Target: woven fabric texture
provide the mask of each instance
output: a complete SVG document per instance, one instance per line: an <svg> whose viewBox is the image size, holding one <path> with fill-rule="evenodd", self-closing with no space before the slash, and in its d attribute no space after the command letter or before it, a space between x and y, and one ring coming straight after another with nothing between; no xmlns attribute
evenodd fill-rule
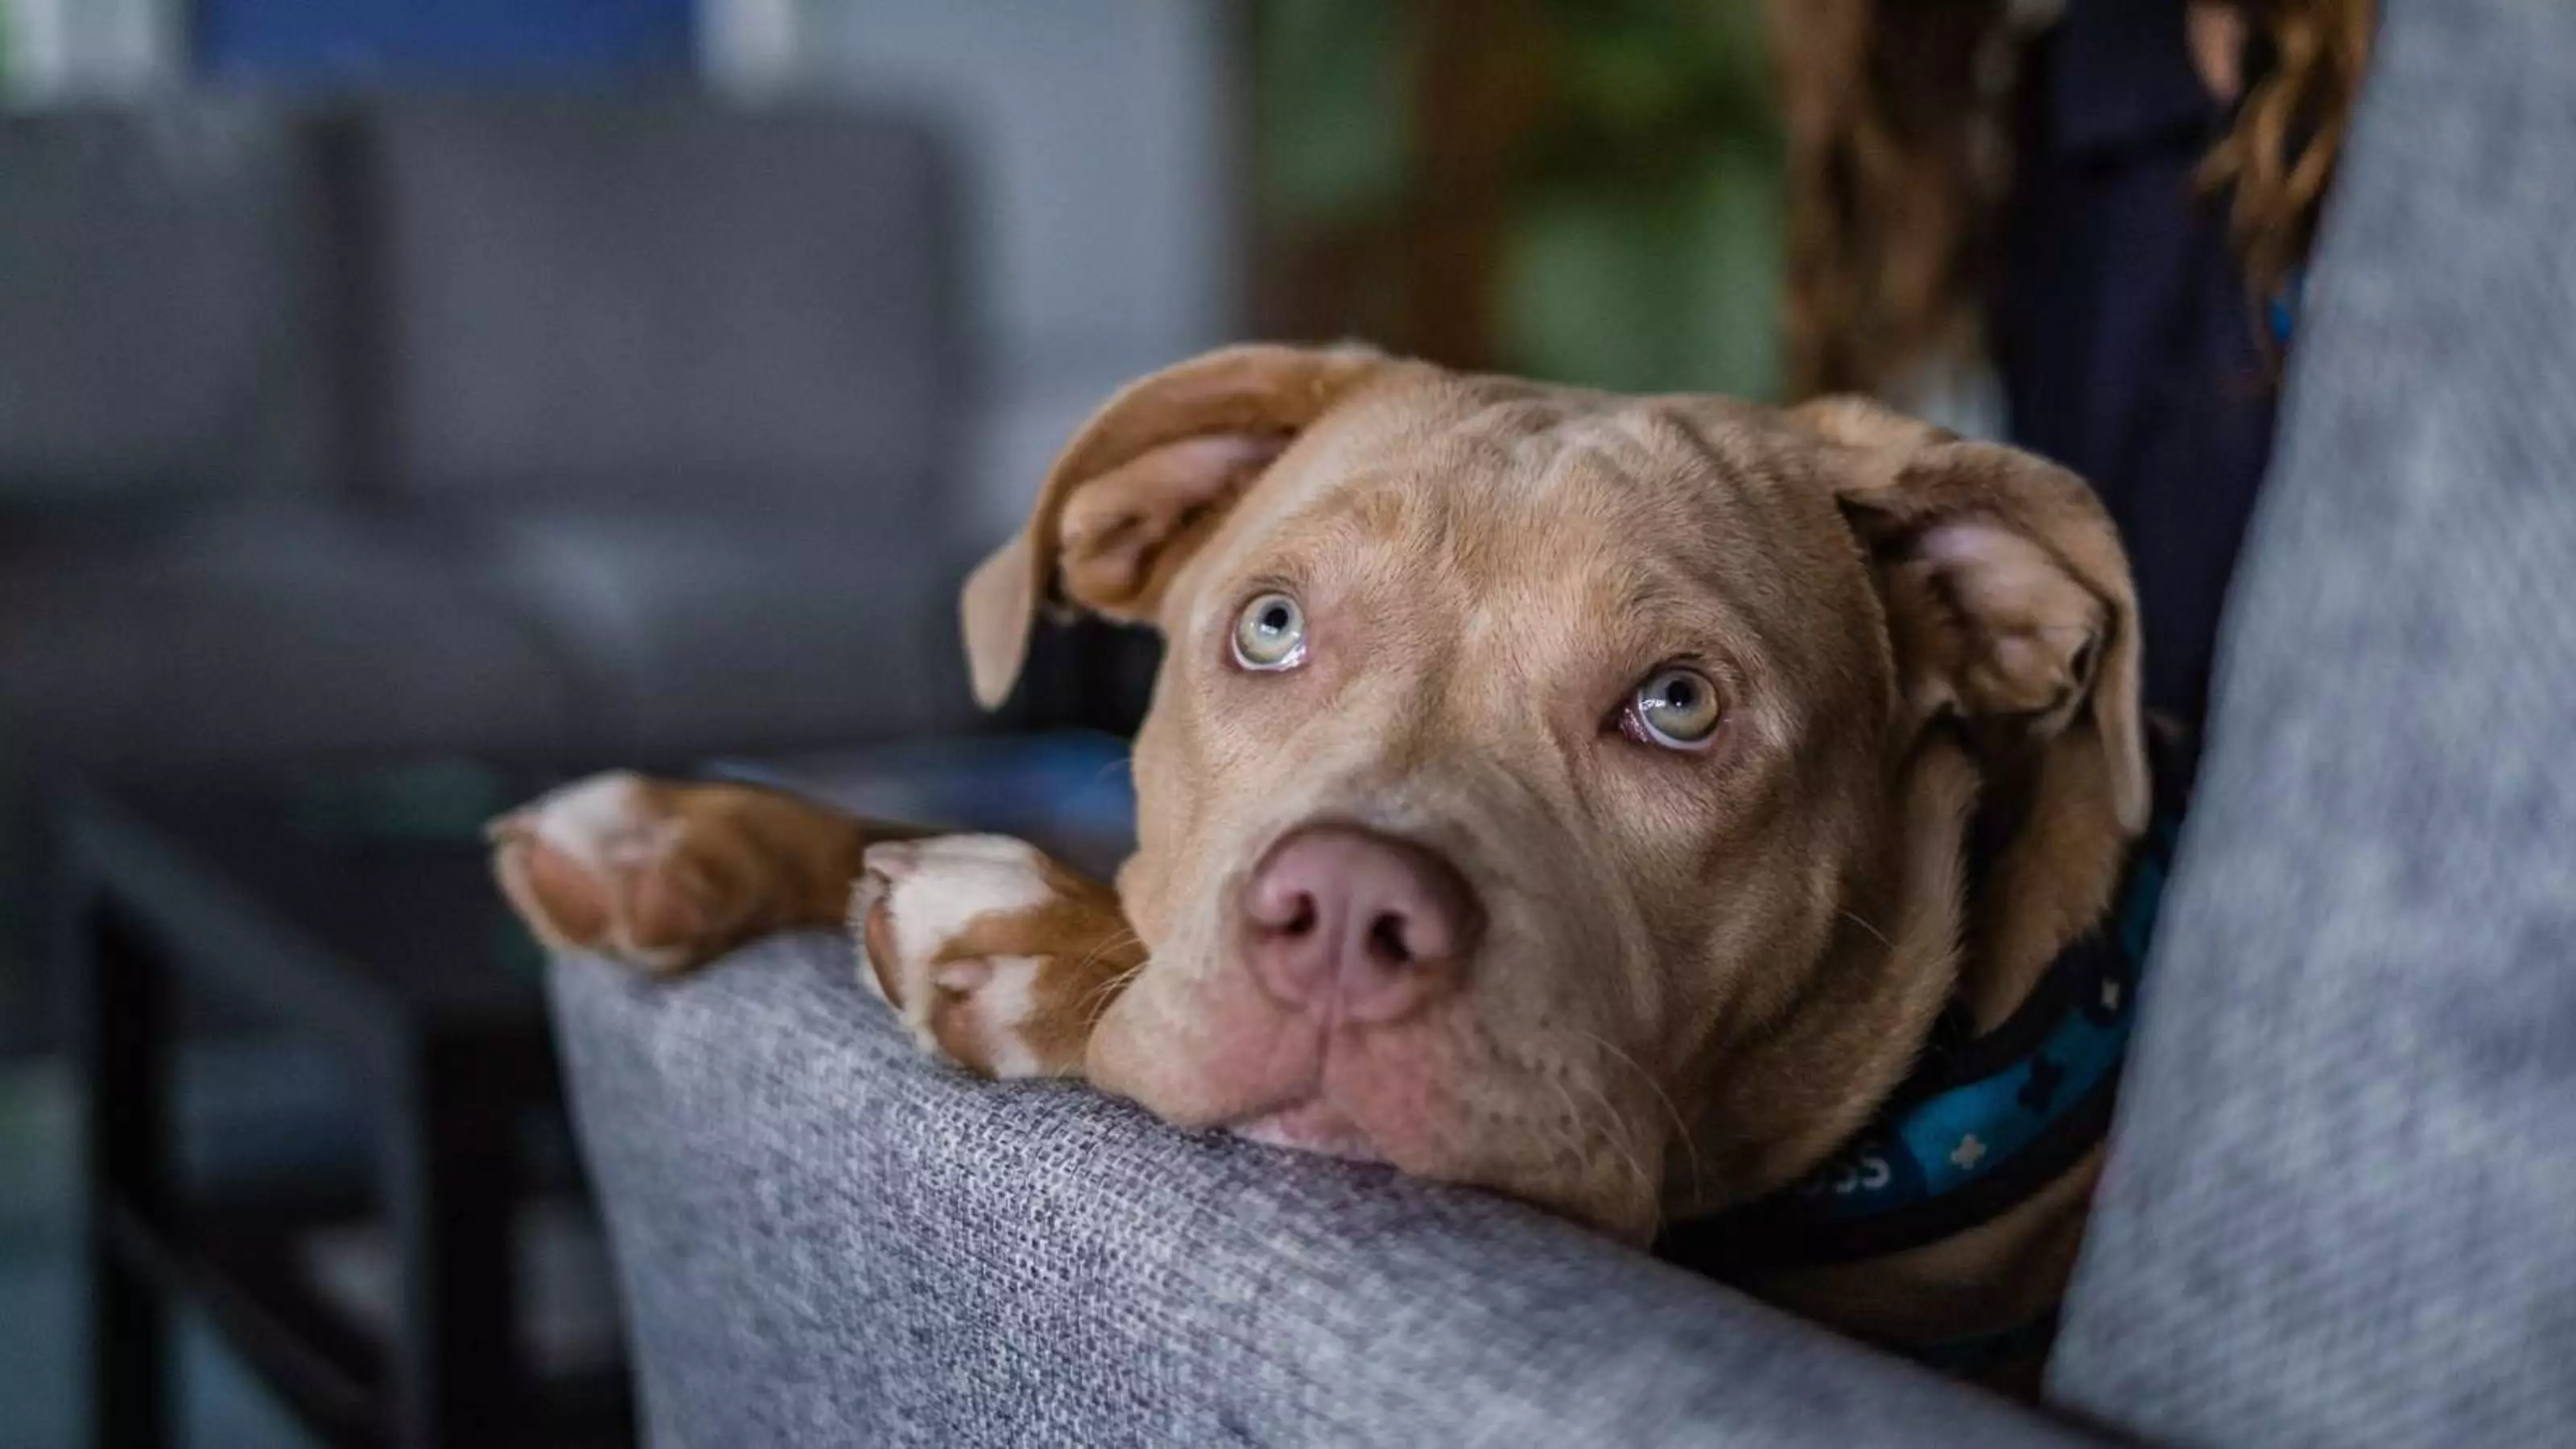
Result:
<svg viewBox="0 0 2576 1449"><path fill-rule="evenodd" d="M2561 0L2403 0L2389 6L2357 130L2334 198L2286 400L2284 439L2231 604L2209 758L2158 938L2115 1144L2053 1371L2063 1401L2163 1443L2364 1446L2532 1445L2576 1437L2576 604L2576 11Z"/></svg>

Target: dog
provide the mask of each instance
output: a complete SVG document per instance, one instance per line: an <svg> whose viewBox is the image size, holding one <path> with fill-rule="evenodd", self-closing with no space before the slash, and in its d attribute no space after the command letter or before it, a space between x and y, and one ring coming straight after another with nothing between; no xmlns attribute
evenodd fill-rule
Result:
<svg viewBox="0 0 2576 1449"><path fill-rule="evenodd" d="M560 790L495 824L497 877L545 942L666 973L692 969L765 932L849 923L872 984L927 1053L992 1078L1081 1077L1172 1122L1487 1188L1724 1273L1759 1295L1849 1333L1926 1354L2022 1336L1994 1373L2027 1372L2075 1260L2101 1139L2029 1100L2074 1073L2100 1105L2134 976L2102 942L2129 887L2154 803L2139 706L2140 628L2120 542L2083 482L2049 463L1840 397L1782 410L1705 396L1627 397L1451 371L1359 347L1240 346L1185 362L1121 390L1066 446L1021 533L970 576L961 605L973 687L988 708L1010 694L1039 614L1060 608L1158 627L1166 650L1133 752L1139 845L1110 888L1005 837L939 835L846 817L766 788L606 775ZM1987 1111L2000 1082L2030 1120L1920 1142L1908 1107ZM2016 1032L2065 1058L1961 1071ZM1896 1233L1863 1208L1946 1209L1982 1191L1983 1212L1919 1211Z"/></svg>

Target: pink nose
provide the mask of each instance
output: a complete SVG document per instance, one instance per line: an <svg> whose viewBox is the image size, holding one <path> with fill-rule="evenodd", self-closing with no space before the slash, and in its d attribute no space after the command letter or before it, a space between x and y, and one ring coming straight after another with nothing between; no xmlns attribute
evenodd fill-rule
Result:
<svg viewBox="0 0 2576 1449"><path fill-rule="evenodd" d="M1265 989L1284 1004L1311 1008L1337 1002L1342 1017L1375 1023L1395 1020L1457 982L1482 924L1482 912L1471 889L1447 861L1424 847L1352 827L1319 825L1295 832L1274 846L1244 891L1242 904L1251 968Z"/></svg>

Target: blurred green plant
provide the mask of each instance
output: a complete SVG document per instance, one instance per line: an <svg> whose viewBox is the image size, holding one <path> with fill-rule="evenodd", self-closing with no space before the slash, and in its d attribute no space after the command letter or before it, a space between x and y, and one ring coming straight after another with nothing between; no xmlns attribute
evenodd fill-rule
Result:
<svg viewBox="0 0 2576 1449"><path fill-rule="evenodd" d="M1443 10L1436 0L1272 0L1256 13L1257 201L1267 232L1329 278L1305 289L1309 330L1355 330L1399 346L1421 345L1427 292L1448 245L1460 264L1480 267L1482 316L1463 333L1492 355L1445 359L1623 390L1719 390L1766 398L1778 390L1777 314L1784 258L1782 145L1756 0L1501 0ZM1469 245L1447 238L1407 263L1406 248L1458 219L1443 212L1447 190L1467 190L1465 226L1491 230Z"/></svg>
<svg viewBox="0 0 2576 1449"><path fill-rule="evenodd" d="M1259 204L1310 223L1348 225L1399 205L1412 177L1405 7L1380 0L1274 0L1259 11L1256 69L1256 117L1262 160Z"/></svg>

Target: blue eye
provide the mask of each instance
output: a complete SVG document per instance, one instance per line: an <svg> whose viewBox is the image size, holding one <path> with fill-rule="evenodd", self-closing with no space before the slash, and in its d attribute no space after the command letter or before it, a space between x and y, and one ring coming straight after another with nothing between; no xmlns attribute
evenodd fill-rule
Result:
<svg viewBox="0 0 2576 1449"><path fill-rule="evenodd" d="M1258 672L1272 672L1290 669L1303 662L1306 650L1306 627L1300 605L1286 593L1270 592L1252 598L1239 614L1232 636L1233 659L1242 669Z"/></svg>

